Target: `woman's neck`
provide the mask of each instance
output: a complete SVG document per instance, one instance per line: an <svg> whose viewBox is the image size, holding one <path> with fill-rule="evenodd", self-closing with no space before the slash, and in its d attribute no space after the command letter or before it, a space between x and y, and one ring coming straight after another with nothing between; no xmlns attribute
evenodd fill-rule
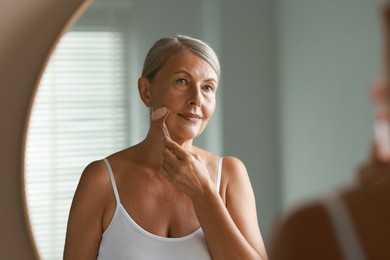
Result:
<svg viewBox="0 0 390 260"><path fill-rule="evenodd" d="M143 141L138 145L138 150L141 161L145 161L143 162L160 167L162 160L162 153L164 148L163 141L164 136L163 136L161 131L157 131L161 129L158 129L151 127L150 128L147 135ZM193 148L193 139L187 140L183 140L172 135L171 139L186 150L191 152Z"/></svg>

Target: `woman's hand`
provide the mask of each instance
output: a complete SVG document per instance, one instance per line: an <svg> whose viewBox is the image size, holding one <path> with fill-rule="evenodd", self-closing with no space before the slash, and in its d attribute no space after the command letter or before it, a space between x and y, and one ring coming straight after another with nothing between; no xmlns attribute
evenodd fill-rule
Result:
<svg viewBox="0 0 390 260"><path fill-rule="evenodd" d="M176 143L166 137L163 141L165 146L163 153L162 173L172 184L185 193L192 199L194 208L199 222L205 235L208 246L213 259L268 259L257 221L255 198L245 166L239 159L232 157L224 157L223 168L223 176L227 179L226 190L226 205L223 201L211 179L208 171L200 156L187 151Z"/></svg>
<svg viewBox="0 0 390 260"><path fill-rule="evenodd" d="M163 141L165 148L163 152L162 175L176 187L188 195L192 199L208 190L213 189L214 185L210 177L208 170L202 161L199 155L193 154L187 151L169 138L164 138Z"/></svg>

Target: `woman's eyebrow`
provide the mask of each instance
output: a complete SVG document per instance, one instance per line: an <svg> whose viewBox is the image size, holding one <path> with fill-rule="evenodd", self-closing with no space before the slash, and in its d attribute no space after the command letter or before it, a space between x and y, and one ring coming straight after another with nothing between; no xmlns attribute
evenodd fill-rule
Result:
<svg viewBox="0 0 390 260"><path fill-rule="evenodd" d="M212 83L217 84L217 80L213 78L210 78L203 81L208 82L214 82Z"/></svg>
<svg viewBox="0 0 390 260"><path fill-rule="evenodd" d="M175 72L174 71L174 75L182 73L186 74L188 77L192 78L192 77L191 73L186 70L182 69L179 70ZM214 82L216 84L218 81L216 79L212 78L209 78L204 80L206 82Z"/></svg>
<svg viewBox="0 0 390 260"><path fill-rule="evenodd" d="M181 69L175 72L174 73L174 74L178 74L183 73L190 77L192 77L191 73L188 72L188 71Z"/></svg>

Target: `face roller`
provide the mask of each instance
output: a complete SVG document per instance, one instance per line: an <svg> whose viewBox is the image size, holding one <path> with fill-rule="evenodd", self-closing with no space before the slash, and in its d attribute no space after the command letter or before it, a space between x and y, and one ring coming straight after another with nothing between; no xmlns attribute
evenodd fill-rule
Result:
<svg viewBox="0 0 390 260"><path fill-rule="evenodd" d="M169 132L166 126L165 121L170 111L167 107L160 107L152 112L151 117L152 122L160 124L161 127L164 135L165 137L170 138Z"/></svg>

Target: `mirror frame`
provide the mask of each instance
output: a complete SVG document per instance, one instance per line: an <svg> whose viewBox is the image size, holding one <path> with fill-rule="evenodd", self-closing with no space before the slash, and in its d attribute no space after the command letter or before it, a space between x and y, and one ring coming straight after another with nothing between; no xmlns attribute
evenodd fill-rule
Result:
<svg viewBox="0 0 390 260"><path fill-rule="evenodd" d="M2 122L0 129L1 144L0 149L0 162L2 166L0 177L0 209L1 215L0 228L2 232L0 239L0 259L40 259L31 228L26 200L24 171L25 147L30 116L36 92L41 78L52 53L61 37L74 23L92 2L92 0L68 0L64 1L42 0L37 1L25 0L17 1L0 1L0 118Z"/></svg>

